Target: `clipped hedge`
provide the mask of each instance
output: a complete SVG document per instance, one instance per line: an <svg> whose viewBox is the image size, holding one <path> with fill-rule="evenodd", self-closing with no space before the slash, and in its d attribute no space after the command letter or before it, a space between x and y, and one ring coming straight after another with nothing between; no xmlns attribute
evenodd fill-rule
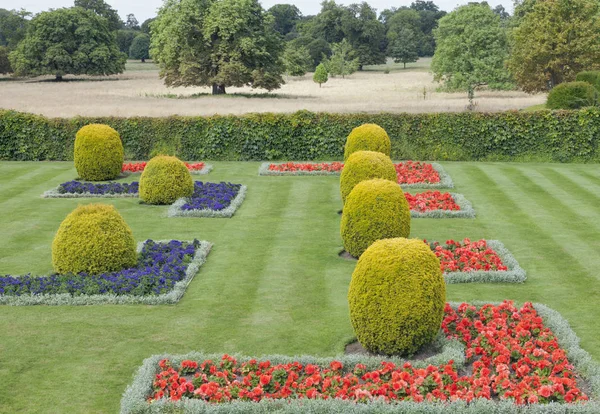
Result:
<svg viewBox="0 0 600 414"><path fill-rule="evenodd" d="M391 159L447 160L495 160L581 162L600 162L598 143L600 139L600 108L587 108L579 111L555 111L479 113L387 114L340 114L314 113L303 111L292 114L251 114L240 116L137 118L91 118L49 119L41 116L0 109L0 160L72 160L75 134L79 128L90 123L100 123L109 125L118 131L123 141L126 159L134 160L148 159L152 149L164 144L175 149L176 155L183 159L236 161L243 160L342 160L346 137L353 128L365 123L376 123L386 130L391 139Z"/></svg>
<svg viewBox="0 0 600 414"><path fill-rule="evenodd" d="M546 106L550 109L577 109L595 105L598 98L598 91L592 84L585 82L567 82L558 85L551 90L548 96Z"/></svg>
<svg viewBox="0 0 600 414"><path fill-rule="evenodd" d="M380 152L390 157L391 146L391 142L389 137L385 130L378 125L374 124L364 124L353 129L347 138L344 150L344 160L347 160L352 153L359 151L373 151Z"/></svg>
<svg viewBox="0 0 600 414"><path fill-rule="evenodd" d="M74 163L79 176L82 180L95 181L113 180L121 173L124 157L124 152L122 143L118 132L109 126L100 124L91 124L85 126L78 131L76 135L74 147Z"/></svg>
<svg viewBox="0 0 600 414"><path fill-rule="evenodd" d="M592 85L598 90L600 91L600 71L583 71L585 72L581 72L576 75L576 81L579 82L586 82Z"/></svg>
<svg viewBox="0 0 600 414"><path fill-rule="evenodd" d="M343 203L345 203L348 196L354 187L359 183L363 181L378 178L389 180L397 184L397 173L394 164L388 156L382 153L373 151L359 151L354 153L348 158L340 175L340 190Z"/></svg>
<svg viewBox="0 0 600 414"><path fill-rule="evenodd" d="M139 196L141 200L149 204L156 204L160 205L173 203L180 198L193 196L194 188L194 183L191 174L185 164L177 158L172 156L161 155L153 158L149 161L141 175L139 187Z"/></svg>

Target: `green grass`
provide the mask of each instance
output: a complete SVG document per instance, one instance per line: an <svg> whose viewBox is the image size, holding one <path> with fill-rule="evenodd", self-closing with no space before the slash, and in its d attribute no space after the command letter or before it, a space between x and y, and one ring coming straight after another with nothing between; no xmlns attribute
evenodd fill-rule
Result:
<svg viewBox="0 0 600 414"><path fill-rule="evenodd" d="M522 109L521 111L524 112L534 112L543 110L547 110L546 104L539 104L537 105L533 105Z"/></svg>
<svg viewBox="0 0 600 414"><path fill-rule="evenodd" d="M417 62L407 63L405 69L403 63L395 63L393 59L388 57L385 64L377 65L367 65L363 67L363 71L379 72L383 72L388 69L390 72L413 71L429 71L431 63L432 57L422 57L417 60Z"/></svg>
<svg viewBox="0 0 600 414"><path fill-rule="evenodd" d="M336 355L353 334L348 315L346 294L354 263L336 256L341 247L339 224L340 199L337 176L305 177L257 177L258 163L215 162L215 170L201 180L226 180L248 185L247 199L232 219L166 219L166 207L141 206L136 199L103 200L116 206L133 229L136 239L202 238L216 245L180 303L174 306L0 307L0 412L111 413L118 411L121 394L144 358L159 352L184 353L194 350L261 355L266 353ZM412 236L434 240L465 237L499 239L508 247L529 275L524 285L496 284L448 285L448 300L459 301L512 299L545 303L563 314L581 338L583 348L600 360L600 254L600 165L519 164L501 163L442 163L457 187L454 191L465 194L477 211L478 219L417 219L412 221ZM50 243L61 220L82 200L39 199L40 193L76 176L71 163L1 162L0 167L0 274L46 273L51 271Z"/></svg>

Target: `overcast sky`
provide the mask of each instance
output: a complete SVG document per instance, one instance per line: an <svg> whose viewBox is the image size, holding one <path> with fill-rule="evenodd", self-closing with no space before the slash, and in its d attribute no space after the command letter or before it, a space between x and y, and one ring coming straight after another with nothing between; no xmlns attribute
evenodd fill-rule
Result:
<svg viewBox="0 0 600 414"><path fill-rule="evenodd" d="M119 12L120 16L124 19L128 13L133 13L141 24L145 19L156 16L156 11L162 4L163 0L104 0ZM0 8L13 9L18 9L23 8L34 13L47 10L51 8L69 7L73 5L73 0L18 0L14 1L4 0L0 0ZM301 11L305 15L311 15L319 13L321 0L302 0L298 1L274 0L261 0L262 6L266 9L277 3L284 3L295 4ZM409 6L413 0L390 1L392 0L367 0L367 2L379 12L385 9L393 7ZM469 0L433 0L442 10L450 11L459 5L467 4ZM497 0L488 0L488 2L493 8L499 4L503 4L507 11L512 12L512 2L508 0L501 1ZM338 3L344 4L359 3L361 0L352 0L348 1L335 1Z"/></svg>

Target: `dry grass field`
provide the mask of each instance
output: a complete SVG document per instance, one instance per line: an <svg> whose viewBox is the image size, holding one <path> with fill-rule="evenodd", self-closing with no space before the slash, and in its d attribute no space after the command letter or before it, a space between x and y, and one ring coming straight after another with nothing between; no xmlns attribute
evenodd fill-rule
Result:
<svg viewBox="0 0 600 414"><path fill-rule="evenodd" d="M307 110L321 112L357 113L364 112L447 112L464 111L468 102L465 93L437 93L431 74L428 70L430 59L423 59L405 69L393 63L369 67L346 78L331 78L321 87L312 81L312 73L300 78L287 78L286 83L281 89L268 93L248 88L228 88L228 96L208 96L209 88L167 88L159 77L157 67L151 63L129 62L127 70L123 75L100 78L66 76L66 82L58 83L47 77L31 79L14 79L0 76L0 108L10 109L46 115L50 117L95 116L154 116L187 115L240 114L251 112L294 112L298 110ZM505 92L479 91L476 95L476 111L499 111L511 109L520 109L545 102L545 95L530 95L517 91ZM386 68L391 73L383 73Z"/></svg>

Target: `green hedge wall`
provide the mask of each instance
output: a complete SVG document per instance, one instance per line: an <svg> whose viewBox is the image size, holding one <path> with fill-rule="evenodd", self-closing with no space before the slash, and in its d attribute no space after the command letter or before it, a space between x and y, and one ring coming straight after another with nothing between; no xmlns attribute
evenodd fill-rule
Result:
<svg viewBox="0 0 600 414"><path fill-rule="evenodd" d="M126 158L132 160L146 160L154 148L171 148L176 155L186 160L342 160L346 135L355 127L363 123L376 123L385 128L392 139L392 159L447 160L493 160L583 162L600 162L598 143L600 139L600 108L590 108L577 111L559 111L480 113L390 114L340 114L314 113L303 111L292 114L253 114L238 116L141 118L90 118L50 119L36 115L0 110L0 160L72 160L74 136L80 127L90 123L105 123L116 129L123 139Z"/></svg>

